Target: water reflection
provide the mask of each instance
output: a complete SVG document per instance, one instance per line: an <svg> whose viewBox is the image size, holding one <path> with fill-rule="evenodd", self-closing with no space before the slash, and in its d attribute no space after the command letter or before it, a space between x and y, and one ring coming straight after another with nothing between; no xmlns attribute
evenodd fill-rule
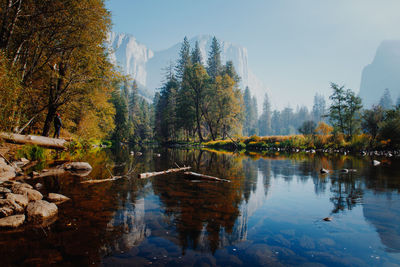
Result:
<svg viewBox="0 0 400 267"><path fill-rule="evenodd" d="M400 181L398 159L387 160L382 166L375 167L370 164L370 159L339 155L333 156L314 154L238 154L196 150L147 149L141 156L132 156L129 149L121 147L114 151L103 151L87 155L86 160L95 168L88 178L71 175L50 177L29 181L33 184L39 182L43 184L43 193L56 192L69 196L72 200L61 205L59 217L56 223L44 229L33 229L27 226L19 231L2 231L0 238L0 254L5 260L4 265L32 264L84 265L94 264L113 265L143 265L152 264L177 266L198 265L298 265L312 263L330 266L337 265L365 266L369 265L400 264L400 234ZM176 166L192 166L193 171L231 180L231 183L195 180L178 173L141 180L136 178L137 173L163 170ZM107 179L112 175L122 175L133 169L133 175L119 180L93 184L80 184L83 179ZM321 175L318 170L323 167L332 170L328 175ZM321 219L326 216L334 216L334 221L325 224ZM355 169L358 172L340 173L342 168Z"/></svg>

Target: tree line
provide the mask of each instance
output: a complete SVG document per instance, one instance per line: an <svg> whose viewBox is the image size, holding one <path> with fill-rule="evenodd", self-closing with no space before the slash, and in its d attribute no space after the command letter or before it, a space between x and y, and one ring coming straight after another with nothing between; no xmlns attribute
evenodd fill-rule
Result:
<svg viewBox="0 0 400 267"><path fill-rule="evenodd" d="M216 38L213 38L207 60L207 66L204 66L198 43L192 49L186 37L185 37L179 53L179 58L176 65L167 67L165 81L154 99L155 114L154 121L154 134L157 139L163 142L172 142L180 140L192 140L196 139L201 142L210 139L214 140L241 133L243 117L243 96L239 86L240 77L236 73L233 63L229 61L224 65L221 61L221 50L220 45Z"/></svg>

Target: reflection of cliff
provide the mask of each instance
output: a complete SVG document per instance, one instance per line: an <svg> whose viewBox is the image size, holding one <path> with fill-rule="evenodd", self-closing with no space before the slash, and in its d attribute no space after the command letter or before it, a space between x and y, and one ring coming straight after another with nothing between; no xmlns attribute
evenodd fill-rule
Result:
<svg viewBox="0 0 400 267"><path fill-rule="evenodd" d="M136 200L133 204L130 200L130 195L129 193L127 200L114 215L110 222L107 225L107 231L113 235L118 233L117 237L112 243L106 244L102 249L105 254L112 252L116 252L126 251L139 244L150 234L150 230L146 228L144 217L145 213L144 202L143 198Z"/></svg>
<svg viewBox="0 0 400 267"><path fill-rule="evenodd" d="M364 202L363 209L363 213L365 218L375 227L378 234L383 244L388 248L397 252L400 252L400 197L397 192L393 194L387 193L388 194L380 193L374 193L370 191L364 192L363 201Z"/></svg>

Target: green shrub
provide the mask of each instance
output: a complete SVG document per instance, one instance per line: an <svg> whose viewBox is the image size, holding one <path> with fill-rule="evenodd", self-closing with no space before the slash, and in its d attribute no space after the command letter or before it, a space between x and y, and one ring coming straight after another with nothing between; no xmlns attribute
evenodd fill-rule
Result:
<svg viewBox="0 0 400 267"><path fill-rule="evenodd" d="M25 145L20 149L18 150L16 155L17 155L18 158L26 158L32 161L42 161L46 159L46 150L43 148L36 145Z"/></svg>

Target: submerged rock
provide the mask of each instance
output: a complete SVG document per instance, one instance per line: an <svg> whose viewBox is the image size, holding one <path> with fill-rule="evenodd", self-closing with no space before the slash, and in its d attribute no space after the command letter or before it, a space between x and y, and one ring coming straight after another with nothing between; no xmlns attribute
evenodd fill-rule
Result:
<svg viewBox="0 0 400 267"><path fill-rule="evenodd" d="M325 221L332 221L333 218L331 217L326 217L322 219Z"/></svg>
<svg viewBox="0 0 400 267"><path fill-rule="evenodd" d="M57 215L58 211L57 207L54 203L50 203L44 200L38 200L36 201L28 203L27 212L28 221L39 224L43 223Z"/></svg>
<svg viewBox="0 0 400 267"><path fill-rule="evenodd" d="M69 200L71 199L61 194L53 193L49 193L47 198L50 202L58 204L62 203Z"/></svg>
<svg viewBox="0 0 400 267"><path fill-rule="evenodd" d="M321 174L325 174L329 173L329 170L322 168L321 167L320 172Z"/></svg>
<svg viewBox="0 0 400 267"><path fill-rule="evenodd" d="M0 219L0 228L16 228L23 224L25 220L25 215L23 214L19 214L21 215L15 215L3 218Z"/></svg>
<svg viewBox="0 0 400 267"><path fill-rule="evenodd" d="M373 160L372 164L374 165L372 166L377 166L381 164L382 163L376 160Z"/></svg>

